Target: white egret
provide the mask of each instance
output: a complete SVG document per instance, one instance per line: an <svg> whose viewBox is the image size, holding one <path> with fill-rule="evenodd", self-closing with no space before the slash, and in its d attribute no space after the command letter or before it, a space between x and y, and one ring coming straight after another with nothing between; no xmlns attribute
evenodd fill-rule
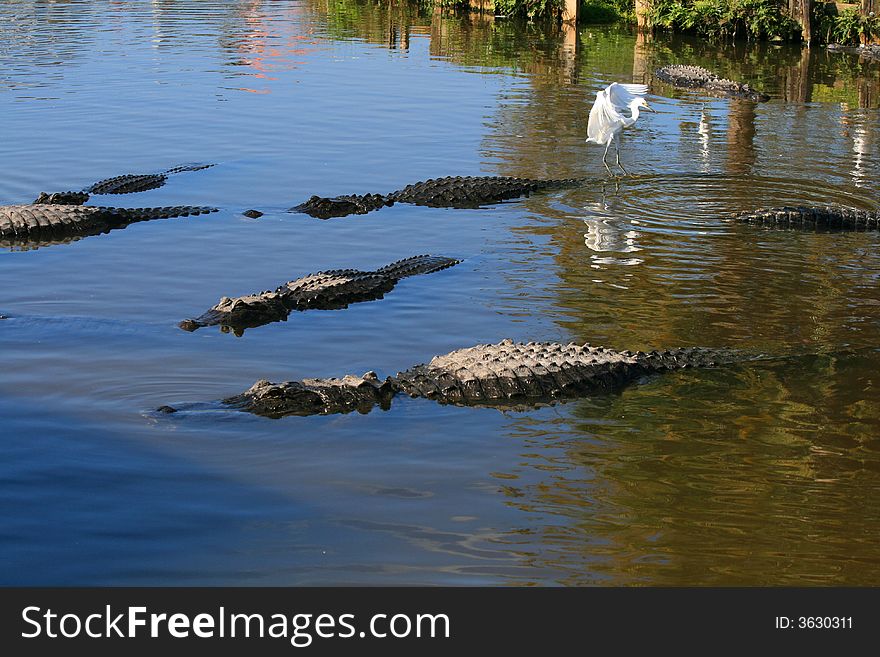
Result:
<svg viewBox="0 0 880 657"><path fill-rule="evenodd" d="M614 176L606 161L607 153L612 142L615 143L617 155L616 165L627 175L629 174L620 162L619 134L623 128L632 126L639 117L639 108L643 107L651 112L655 111L647 105L644 95L649 91L646 84L627 84L613 83L599 91L589 116L586 142L606 145L602 161L609 173ZM626 117L623 112L629 108L632 116Z"/></svg>

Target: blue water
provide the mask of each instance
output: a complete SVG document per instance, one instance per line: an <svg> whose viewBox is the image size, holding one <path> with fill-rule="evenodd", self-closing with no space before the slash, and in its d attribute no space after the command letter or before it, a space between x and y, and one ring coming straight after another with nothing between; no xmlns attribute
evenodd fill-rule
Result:
<svg viewBox="0 0 880 657"><path fill-rule="evenodd" d="M829 235L757 231L725 223L723 214L760 205L835 202L877 208L878 70L845 56L767 48L719 48L659 37L645 44L618 27L584 27L568 38L527 25L482 22L352 2L80 2L5 2L0 9L0 203L27 203L41 191L80 189L111 174L156 172L181 163L216 162L213 168L175 175L159 190L91 202L132 206L190 204L220 207L213 215L147 222L68 244L0 254L0 428L0 583L29 585L218 584L877 584L880 465L880 353L880 236L876 233ZM273 420L222 410L156 417L158 405L216 400L243 391L259 378L280 380L376 371L387 375L456 348L503 339L583 341L630 349L692 345L727 346L785 356L777 361L657 377L615 395L522 412L440 406L428 400L399 399L385 412ZM321 221L285 211L310 196L391 191L416 180L450 175L603 176L600 148L584 144L587 112L597 90L612 80L652 82L652 114L624 137L622 157L636 176L471 211L397 205L363 216ZM235 337L211 327L189 334L175 327L225 297L259 291L322 268L374 268L420 252L461 258L456 268L404 280L383 299L336 311L309 311ZM649 78L655 64L690 60L762 86L775 98L757 107L673 90ZM250 207L266 212L259 220L241 216Z"/></svg>

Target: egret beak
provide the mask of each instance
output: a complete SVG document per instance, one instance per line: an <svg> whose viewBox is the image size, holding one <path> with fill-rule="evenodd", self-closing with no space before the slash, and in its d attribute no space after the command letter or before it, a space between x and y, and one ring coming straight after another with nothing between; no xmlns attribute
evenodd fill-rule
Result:
<svg viewBox="0 0 880 657"><path fill-rule="evenodd" d="M656 110L651 107L645 102L643 105L644 109L645 109L651 112L656 113Z"/></svg>

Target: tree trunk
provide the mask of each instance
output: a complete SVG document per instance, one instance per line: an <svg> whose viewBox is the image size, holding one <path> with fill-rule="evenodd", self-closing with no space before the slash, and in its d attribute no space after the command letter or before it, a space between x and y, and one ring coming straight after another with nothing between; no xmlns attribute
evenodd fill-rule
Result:
<svg viewBox="0 0 880 657"><path fill-rule="evenodd" d="M812 41L811 18L811 11L813 0L789 0L789 10L791 17L802 27L802 38L807 45ZM864 2L866 1L873 2L873 0L861 0Z"/></svg>
<svg viewBox="0 0 880 657"><path fill-rule="evenodd" d="M878 9L880 9L880 0L861 0L861 14L868 17L871 13L877 13ZM872 34L867 36L862 36L861 41L865 44L880 42L880 34Z"/></svg>
<svg viewBox="0 0 880 657"><path fill-rule="evenodd" d="M756 150L754 144L754 140L756 132L756 103L743 100L735 99L730 102L729 106L727 140L727 172L736 175L752 173L756 160Z"/></svg>
<svg viewBox="0 0 880 657"><path fill-rule="evenodd" d="M810 79L810 67L811 49L802 49L800 60L796 65L786 68L784 76L784 99L789 102L802 105L811 101L811 95L812 87Z"/></svg>
<svg viewBox="0 0 880 657"><path fill-rule="evenodd" d="M638 32L644 32L649 31L651 27L648 17L648 12L650 8L651 0L635 0L635 9Z"/></svg>
<svg viewBox="0 0 880 657"><path fill-rule="evenodd" d="M576 25L579 17L579 12L580 0L564 0L564 5L562 9L562 14L561 16L562 22L567 23L572 25Z"/></svg>

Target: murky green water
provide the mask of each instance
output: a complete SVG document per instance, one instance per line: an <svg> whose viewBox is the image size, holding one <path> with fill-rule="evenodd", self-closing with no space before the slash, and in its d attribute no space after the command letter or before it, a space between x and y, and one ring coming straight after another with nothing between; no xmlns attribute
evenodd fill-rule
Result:
<svg viewBox="0 0 880 657"><path fill-rule="evenodd" d="M116 173L156 171L185 162L217 162L216 168L174 176L162 189L109 201L135 206L188 203L221 206L213 216L145 223L66 245L0 255L0 428L0 560L4 584L674 584L878 584L880 513L880 234L810 234L749 229L722 221L722 214L763 205L839 203L877 209L880 71L849 56L762 46L721 47L659 36L647 41L617 28L591 26L560 34L503 21L447 17L382 3L164 1L115 3L73 1L0 3L0 201L28 202L40 191L77 189ZM785 356L775 361L657 377L614 395L525 412L443 407L426 400L399 399L384 413L271 420L223 411L158 418L145 411L170 402L214 400L241 391L256 380L397 371L451 349L502 339L588 341L618 348L724 346ZM589 176L602 174L601 149L584 143L587 113L597 90L612 81L650 82L656 109L623 137L623 161L635 175L619 182L548 193L486 209L448 210L399 205L367 215L323 222L284 211L312 194L383 192L439 175ZM404 280L385 299L336 311L310 311L236 337L211 328L185 334L175 322L202 312L222 296L259 291L315 270L338 267L372 268L420 252L463 258L455 269ZM651 79L656 65L693 62L765 89L774 99L758 106L681 92ZM256 221L239 214L250 207L267 213Z"/></svg>

